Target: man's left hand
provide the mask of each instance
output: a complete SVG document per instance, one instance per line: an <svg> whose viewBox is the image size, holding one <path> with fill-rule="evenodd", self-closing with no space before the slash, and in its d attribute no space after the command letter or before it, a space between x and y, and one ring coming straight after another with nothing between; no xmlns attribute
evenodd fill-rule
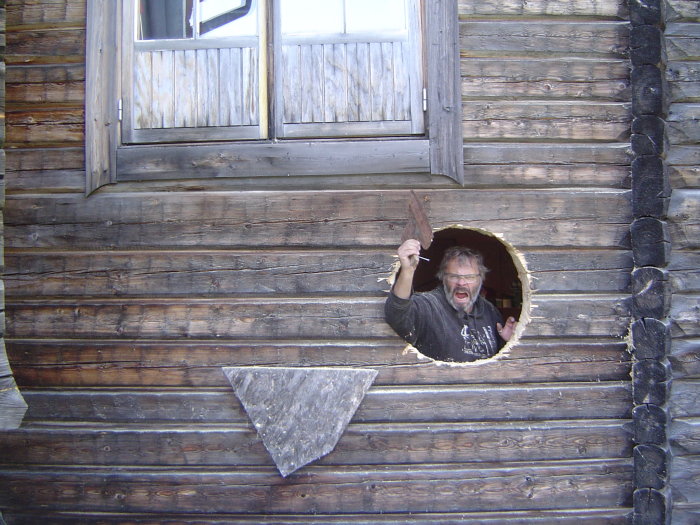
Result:
<svg viewBox="0 0 700 525"><path fill-rule="evenodd" d="M514 317L510 317L505 321L505 326L501 325L501 323L497 323L496 327L499 334L501 338L505 341L509 341L513 335L517 326L517 322L515 321Z"/></svg>

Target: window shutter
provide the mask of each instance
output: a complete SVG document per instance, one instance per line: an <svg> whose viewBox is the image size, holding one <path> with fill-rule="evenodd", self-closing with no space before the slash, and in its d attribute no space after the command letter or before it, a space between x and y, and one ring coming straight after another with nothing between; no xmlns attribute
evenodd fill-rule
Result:
<svg viewBox="0 0 700 525"><path fill-rule="evenodd" d="M276 26L275 50L279 59L276 63L275 80L278 136L283 137L389 136L417 134L424 134L422 102L420 11L416 0L408 0L405 28L401 31L324 34L283 34L280 9L275 10Z"/></svg>

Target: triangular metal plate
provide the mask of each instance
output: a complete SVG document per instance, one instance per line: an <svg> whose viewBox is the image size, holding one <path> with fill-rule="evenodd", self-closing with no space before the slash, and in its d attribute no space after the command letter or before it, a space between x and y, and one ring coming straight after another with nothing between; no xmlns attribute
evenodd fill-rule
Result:
<svg viewBox="0 0 700 525"><path fill-rule="evenodd" d="M348 368L278 367L251 367L223 367L223 370L282 476L286 476L307 464L327 454L333 450L377 374L377 370Z"/></svg>

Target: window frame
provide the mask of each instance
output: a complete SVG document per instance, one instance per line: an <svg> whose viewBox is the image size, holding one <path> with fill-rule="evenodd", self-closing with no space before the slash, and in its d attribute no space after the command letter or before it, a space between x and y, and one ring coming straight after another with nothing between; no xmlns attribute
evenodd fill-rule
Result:
<svg viewBox="0 0 700 525"><path fill-rule="evenodd" d="M398 175L414 173L446 176L463 185L463 144L461 128L461 84L459 62L458 0L431 0L423 2L426 109L426 136L414 137L267 140L263 141L140 145L122 145L120 137L119 101L121 91L120 58L122 27L121 0L103 0L87 4L85 131L86 195L105 185L129 181L148 181L174 179L285 177L348 175Z"/></svg>

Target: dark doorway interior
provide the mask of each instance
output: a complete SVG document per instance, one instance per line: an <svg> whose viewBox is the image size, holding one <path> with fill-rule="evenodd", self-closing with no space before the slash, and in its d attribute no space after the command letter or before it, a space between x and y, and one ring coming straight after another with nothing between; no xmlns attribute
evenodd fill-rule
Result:
<svg viewBox="0 0 700 525"><path fill-rule="evenodd" d="M481 293L498 308L504 317L512 316L518 320L522 309L522 284L512 257L502 242L497 238L477 231L464 228L449 228L435 232L433 241L429 249L422 251L422 255L430 260L429 262L421 260L414 277L414 290L419 291L426 291L434 288L440 284L436 276L442 256L447 248L456 245L463 245L482 252L486 266L490 269Z"/></svg>

